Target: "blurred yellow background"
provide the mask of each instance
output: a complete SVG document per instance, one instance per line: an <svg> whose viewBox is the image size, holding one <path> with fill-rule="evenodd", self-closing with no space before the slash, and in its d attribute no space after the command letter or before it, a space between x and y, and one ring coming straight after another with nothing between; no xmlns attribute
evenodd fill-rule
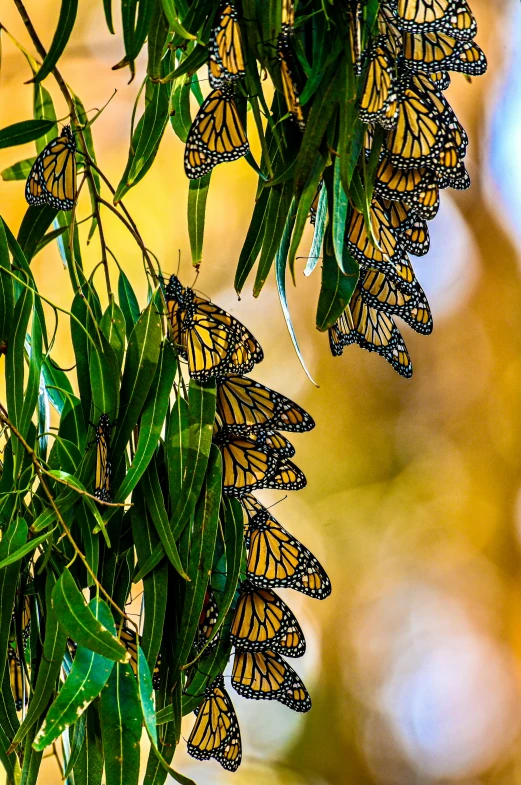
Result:
<svg viewBox="0 0 521 785"><path fill-rule="evenodd" d="M448 96L470 136L468 166L474 185L466 193L444 192L440 214L431 225L432 253L413 264L431 303L436 328L431 338L420 337L400 324L416 369L410 382L398 377L382 359L351 346L342 358L330 357L327 338L313 329L320 271L306 280L299 270L297 290L290 290L290 306L303 353L319 388L312 387L296 360L283 318L272 278L256 302L249 281L239 302L233 291L233 275L251 216L257 177L244 160L216 167L210 187L203 261L197 287L246 323L263 344L266 360L252 375L306 406L317 422L315 431L295 438L297 461L308 477L308 487L278 505L275 516L317 554L332 577L333 595L323 604L287 591L284 596L299 617L308 641L308 655L296 664L313 696L313 711L302 717L275 703L246 701L233 694L243 735L244 763L235 775L224 772L217 763L196 763L180 749L176 766L202 785L305 785L431 785L516 785L521 782L521 730L520 433L521 288L519 270L521 98L521 11L518 0L470 0L479 24L478 42L489 56L489 74L470 83L455 74ZM130 116L140 79L127 86L128 72L110 70L123 54L120 39L107 33L100 1L80 4L80 14L60 71L89 110L104 105L116 87L118 92L93 129L98 162L115 185L127 161ZM188 184L182 168L183 147L168 127L152 170L124 200L166 273L176 271L180 253L182 281L192 283L186 216ZM32 88L23 84L31 75L22 56L5 36L0 89L0 127L32 116ZM32 266L41 293L67 308L73 292L54 243L36 257ZM139 253L125 229L106 214L108 243L145 303L146 284ZM0 212L15 234L26 208L22 183L0 182ZM27 0L28 12L47 47L55 27L60 6L55 0ZM0 20L12 34L31 48L12 2L3 0ZM65 367L73 362L64 318L54 356ZM23 149L0 150L0 169L34 153L32 144ZM60 781L51 759L42 770L41 785ZM84 255L90 270L100 259L96 239ZM61 96L48 79L60 118L67 114ZM262 502L279 501L280 495L263 493ZM86 197L80 215L88 214Z"/></svg>

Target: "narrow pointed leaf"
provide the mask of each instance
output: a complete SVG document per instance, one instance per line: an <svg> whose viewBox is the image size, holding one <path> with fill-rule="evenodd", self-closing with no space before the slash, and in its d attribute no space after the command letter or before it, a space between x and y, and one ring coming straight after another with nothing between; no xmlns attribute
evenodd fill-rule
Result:
<svg viewBox="0 0 521 785"><path fill-rule="evenodd" d="M12 146L24 144L35 140L47 133L54 127L54 120L28 120L12 124L4 128L0 129L0 149Z"/></svg>
<svg viewBox="0 0 521 785"><path fill-rule="evenodd" d="M140 740L142 728L141 714L136 681L130 666L117 663L113 668L109 679L101 692L100 713L106 785L139 785Z"/></svg>
<svg viewBox="0 0 521 785"><path fill-rule="evenodd" d="M323 261L322 282L317 312L316 323L317 329L323 332L330 328L338 319L348 304L358 280L359 270L358 264L351 257L352 267L352 272L346 275L340 270L335 258L325 253Z"/></svg>
<svg viewBox="0 0 521 785"><path fill-rule="evenodd" d="M18 577L21 564L17 561L0 570L0 673L4 673L7 660L7 646ZM11 524L4 533L0 545L0 560L4 562L24 545L27 539L28 531L27 525L23 519L18 518Z"/></svg>
<svg viewBox="0 0 521 785"><path fill-rule="evenodd" d="M15 181L26 180L36 159L35 157L31 157L18 162L3 170L0 175L4 181Z"/></svg>
<svg viewBox="0 0 521 785"><path fill-rule="evenodd" d="M39 71L34 77L34 81L40 82L49 75L57 63L66 46L71 34L75 22L78 6L78 0L62 0L58 25L48 52Z"/></svg>
<svg viewBox="0 0 521 785"><path fill-rule="evenodd" d="M194 180L190 180L189 184L188 205L188 227L192 260L193 266L198 266L202 259L206 205L210 181L212 172Z"/></svg>
<svg viewBox="0 0 521 785"><path fill-rule="evenodd" d="M69 570L65 569L55 585L52 594L52 604L60 624L70 637L80 645L110 660L125 663L129 661L129 656L125 647L114 635L110 630L115 629L112 617L109 610L110 622L107 622L107 614L101 610L97 618L93 613L92 604L87 605ZM106 608L105 603L99 603L101 607Z"/></svg>
<svg viewBox="0 0 521 785"><path fill-rule="evenodd" d="M87 708L94 698L98 696L109 678L114 665L113 660L102 656L89 649L85 648L80 644L77 649L71 670L57 697L49 709L32 746L37 750L42 750L58 738L65 729L76 721ZM89 612L100 627L114 639L115 625L107 605L103 602L93 599L89 605Z"/></svg>

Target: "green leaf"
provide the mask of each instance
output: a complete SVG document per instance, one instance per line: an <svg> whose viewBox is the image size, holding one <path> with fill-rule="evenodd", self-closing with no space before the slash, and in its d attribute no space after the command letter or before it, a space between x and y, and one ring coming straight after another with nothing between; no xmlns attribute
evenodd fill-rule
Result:
<svg viewBox="0 0 521 785"><path fill-rule="evenodd" d="M120 306L125 318L126 330L127 337L130 337L133 329L140 316L140 311L138 302L129 280L123 271L124 270L120 270L118 282L118 294Z"/></svg>
<svg viewBox="0 0 521 785"><path fill-rule="evenodd" d="M27 381L24 393L24 398L18 426L20 432L25 438L27 436L33 415L37 405L40 385L42 362L42 333L38 314L35 310L33 314L31 337L30 344L26 338L26 346L29 357L29 365Z"/></svg>
<svg viewBox="0 0 521 785"><path fill-rule="evenodd" d="M308 178L303 188L298 203L298 207L289 252L289 267L294 282L295 276L294 268L297 251L306 225L309 219L309 213L323 174L326 162L322 155L318 152Z"/></svg>
<svg viewBox="0 0 521 785"><path fill-rule="evenodd" d="M240 255L235 276L234 285L237 295L241 293L247 278L256 261L258 255L262 246L266 224L265 218L268 207L268 202L270 194L270 190L266 188L262 190L260 195L256 202L247 235L242 249Z"/></svg>
<svg viewBox="0 0 521 785"><path fill-rule="evenodd" d="M138 55L144 43L149 27L154 4L152 0L133 0L122 0L122 12L123 34L126 57L129 63L134 61Z"/></svg>
<svg viewBox="0 0 521 785"><path fill-rule="evenodd" d="M0 346L4 347L8 343L13 321L14 300L13 279L7 271L11 271L11 265L9 255L7 238L5 232L3 223L0 219Z"/></svg>
<svg viewBox="0 0 521 785"><path fill-rule="evenodd" d="M156 304L153 300L142 313L130 336L127 349L125 365L121 384L119 420L118 428L112 446L114 476L118 476L119 463L124 460L124 450L140 415L154 377L160 354L161 338L161 323Z"/></svg>
<svg viewBox="0 0 521 785"><path fill-rule="evenodd" d="M261 254L253 290L255 298L259 295L270 271L283 234L286 221L291 202L291 186L287 182L279 192L276 188L270 189L270 193L268 209L265 219L265 229Z"/></svg>
<svg viewBox="0 0 521 785"><path fill-rule="evenodd" d="M190 579L185 588L183 609L178 632L172 666L175 679L179 678L177 671L187 662L191 647L197 632L214 555L219 515L222 487L222 461L219 449L212 444L207 472L199 500L195 509L193 527L191 534L191 546L187 570Z"/></svg>
<svg viewBox="0 0 521 785"><path fill-rule="evenodd" d="M244 518L242 506L237 499L229 498L223 498L222 503L224 531L224 552L226 563L226 576L224 589L220 598L218 615L211 635L204 647L215 637L226 617L234 599L240 575L242 559L245 555L244 536Z"/></svg>
<svg viewBox="0 0 521 785"><path fill-rule="evenodd" d="M34 296L31 290L23 288L16 303L13 319L13 330L8 344L5 365L6 389L7 406L12 424L18 428L22 428L23 424L24 400L24 352L26 333L34 305ZM13 442L14 468L15 481L17 480L24 449L21 443L17 439Z"/></svg>
<svg viewBox="0 0 521 785"><path fill-rule="evenodd" d="M164 551L172 565L182 578L189 580L188 576L184 570L181 562L176 544L170 525L159 481L156 462L152 459L143 478L143 486L147 508L157 533L163 546Z"/></svg>
<svg viewBox="0 0 521 785"><path fill-rule="evenodd" d="M75 510L75 515L76 521L81 532L83 543L83 551L89 565L96 576L98 572L100 544L99 538L94 534L93 529L92 522L87 512L85 503L79 503ZM87 573L86 581L88 586L94 585L94 579Z"/></svg>
<svg viewBox="0 0 521 785"><path fill-rule="evenodd" d="M358 280L359 270L359 265L348 253L346 248L344 264L349 270L349 259L352 265L351 272L345 274L340 270L335 258L324 252L322 275L322 282L318 305L316 321L317 329L323 332L330 328L338 319L348 304Z"/></svg>
<svg viewBox="0 0 521 785"><path fill-rule="evenodd" d="M117 663L113 668L109 679L101 693L100 712L106 783L112 785L139 785L140 741L142 729L140 706L136 682L131 667Z"/></svg>
<svg viewBox="0 0 521 785"><path fill-rule="evenodd" d="M78 0L62 0L57 29L54 35L51 45L40 69L35 76L33 81L40 82L49 75L56 65L68 42L75 22L78 6Z"/></svg>
<svg viewBox="0 0 521 785"><path fill-rule="evenodd" d="M156 715L152 695L152 681L149 668L146 661L144 654L140 646L137 646L137 677L139 698L146 731L150 741L152 749L159 761L162 767L181 785L196 785L193 781L180 774L171 768L161 754L157 746L158 742L156 723Z"/></svg>
<svg viewBox="0 0 521 785"><path fill-rule="evenodd" d="M335 257L340 270L346 274L350 274L343 268L344 260L343 260L345 245L345 233L349 204L347 196L344 189L341 177L341 167L340 160L337 156L334 166L333 189L333 207L331 215L332 229L332 238Z"/></svg>
<svg viewBox="0 0 521 785"><path fill-rule="evenodd" d="M117 360L118 368L121 369L123 361L125 345L125 332L126 326L125 317L122 310L117 304L111 295L111 300L104 314L100 323L100 328L112 349Z"/></svg>
<svg viewBox="0 0 521 785"><path fill-rule="evenodd" d="M330 67L325 75L313 102L308 119L295 169L294 182L295 193L299 195L309 180L317 159L317 155L330 119L337 103L340 80L338 66L335 64Z"/></svg>
<svg viewBox="0 0 521 785"><path fill-rule="evenodd" d="M96 616L91 609L92 603L87 606L82 594L79 590L69 570L65 569L55 585L52 595L52 604L60 624L70 637L80 645L110 660L124 663L128 662L130 658L124 645L108 629L115 630L112 616L105 603L100 601L100 613ZM106 620L105 607L110 617L110 622Z"/></svg>
<svg viewBox="0 0 521 785"><path fill-rule="evenodd" d="M202 259L206 205L210 181L212 172L209 173L197 179L189 181L188 208L188 227L192 259L192 265L197 266L201 263Z"/></svg>
<svg viewBox="0 0 521 785"><path fill-rule="evenodd" d="M88 507L99 528L102 532L108 547L110 547L110 542L104 524L103 520L93 499L83 495L82 500L84 504ZM59 470L50 470L49 475L65 482L83 492L87 490L81 482L74 476L66 472Z"/></svg>
<svg viewBox="0 0 521 785"><path fill-rule="evenodd" d="M189 440L190 435L188 403L179 393L170 414L165 442L170 499L174 500L178 499L181 493L185 474Z"/></svg>
<svg viewBox="0 0 521 785"><path fill-rule="evenodd" d="M290 239L295 219L295 212L293 204L288 215L282 240L276 258L276 277L279 296L287 327L297 355L304 371L312 383L316 385L307 368L300 350L294 329L292 323L287 301L286 288L286 268Z"/></svg>
<svg viewBox="0 0 521 785"><path fill-rule="evenodd" d="M60 674L64 652L66 647L67 636L59 624L51 602L51 597L55 582L54 574L49 570L47 574L45 591L46 603L45 636L42 656L27 713L13 740L13 745L21 742L37 720L44 712L51 698Z"/></svg>
<svg viewBox="0 0 521 785"><path fill-rule="evenodd" d="M19 162L3 170L0 175L4 181L14 181L27 180L33 165L36 159L35 157L30 157Z"/></svg>
<svg viewBox="0 0 521 785"><path fill-rule="evenodd" d="M27 554L32 552L40 545L47 540L54 530L54 529L39 537L32 539L28 542L5 558L0 561L0 570L18 561Z"/></svg>
<svg viewBox="0 0 521 785"><path fill-rule="evenodd" d="M16 591L17 582L21 563L17 562L10 564L0 571L0 606L1 610L0 617L0 673L4 673L7 660L7 650L12 613ZM17 518L7 529L4 533L0 545L0 561L4 562L24 545L27 539L28 531L27 525L23 519Z"/></svg>
<svg viewBox="0 0 521 785"><path fill-rule="evenodd" d="M63 774L63 780L66 781L69 777L79 758L85 738L86 725L87 717L87 713L83 713L73 725L69 728L69 737L70 747L69 754Z"/></svg>
<svg viewBox="0 0 521 785"><path fill-rule="evenodd" d="M109 32L114 35L115 33L113 22L112 9L112 0L103 0L103 5L105 18Z"/></svg>
<svg viewBox="0 0 521 785"><path fill-rule="evenodd" d="M171 100L172 107L170 114L170 119L173 130L182 142L186 143L191 125L190 103L191 85L191 78L186 79L181 79L179 84L174 87ZM205 57L207 57L207 51L205 50Z"/></svg>
<svg viewBox="0 0 521 785"><path fill-rule="evenodd" d="M45 234L38 244L34 252L33 256L37 255L40 251L50 243L59 238L69 229L69 225L65 225Z"/></svg>
<svg viewBox="0 0 521 785"><path fill-rule="evenodd" d="M86 711L86 716L85 731L83 741L74 769L74 785L101 785L103 772L103 759L101 743L101 739L99 733L99 720L96 709L96 706L91 704Z"/></svg>
<svg viewBox="0 0 521 785"><path fill-rule="evenodd" d="M193 40L197 38L186 30L182 25L179 20L174 0L162 0L162 6L170 27L170 29L183 38L187 40Z"/></svg>
<svg viewBox="0 0 521 785"><path fill-rule="evenodd" d="M161 62L163 51L168 35L168 24L162 6L161 0L154 0L154 7L150 22L148 34L148 56L147 73L152 81L158 81L161 77Z"/></svg>
<svg viewBox="0 0 521 785"><path fill-rule="evenodd" d="M23 144L33 141L39 138L50 131L54 125L54 121L50 120L29 120L15 123L0 130L0 149Z"/></svg>
<svg viewBox="0 0 521 785"><path fill-rule="evenodd" d="M133 460L121 485L114 496L115 503L124 501L137 484L145 471L155 451L168 409L169 397L173 384L177 367L177 359L175 351L170 344L165 344L160 354L159 361L141 417L140 430L136 452ZM105 521L110 518L115 508L111 508L111 510L105 513Z"/></svg>
<svg viewBox="0 0 521 785"><path fill-rule="evenodd" d="M33 115L35 119L40 119L53 120L54 124L53 129L43 136L36 140L36 148L38 153L41 153L48 143L58 135L56 114L52 98L49 92L42 84L35 82L33 93Z"/></svg>
<svg viewBox="0 0 521 785"><path fill-rule="evenodd" d="M79 644L77 649L70 673L46 715L33 744L34 749L42 750L58 738L65 729L76 721L87 708L94 698L98 696L109 678L114 665L113 661L83 646L78 639ZM114 640L115 626L108 606L100 600L94 599L85 608L98 626L100 635L105 633ZM53 604L56 588L62 579L63 575L58 581L53 592ZM74 583L74 591L78 592Z"/></svg>
<svg viewBox="0 0 521 785"><path fill-rule="evenodd" d="M127 192L143 178L155 159L169 116L169 104L172 87L171 83L162 84L147 79L145 91L145 110L137 125L132 138L127 164L123 175L114 195L114 204L118 203Z"/></svg>
<svg viewBox="0 0 521 785"><path fill-rule="evenodd" d="M212 444L212 435L215 418L216 396L216 387L214 379L204 383L199 383L192 379L190 383L188 400L189 422L189 432L186 462L186 469L181 492L177 499L171 518L170 525L175 537L179 535L190 519L198 499L205 475Z"/></svg>
<svg viewBox="0 0 521 785"><path fill-rule="evenodd" d="M322 248L326 226L326 221L328 209L328 204L327 189L322 187L319 197L312 244L310 248L308 261L304 270L304 275L309 276L314 270L318 262L322 255Z"/></svg>
<svg viewBox="0 0 521 785"><path fill-rule="evenodd" d="M119 366L116 355L109 342L101 335L96 335L96 345L89 351L89 371L92 393L92 401L98 415L102 413L115 415L118 409L119 397Z"/></svg>

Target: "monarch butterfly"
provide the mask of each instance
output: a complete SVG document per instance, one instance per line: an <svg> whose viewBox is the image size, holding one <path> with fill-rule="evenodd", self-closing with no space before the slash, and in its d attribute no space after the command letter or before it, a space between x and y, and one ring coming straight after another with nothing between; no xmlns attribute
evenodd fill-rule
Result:
<svg viewBox="0 0 521 785"><path fill-rule="evenodd" d="M406 347L402 337L392 318L380 310L364 303L359 286L354 292L349 304L339 319L329 331L329 336L331 352L335 356L341 355L345 347L356 342L361 348L371 352L376 352L389 362L396 372L407 378L412 377L412 364Z"/></svg>
<svg viewBox="0 0 521 785"><path fill-rule="evenodd" d="M9 644L8 649L8 658L10 685L14 700L15 706L17 712L22 710L23 706L27 704L28 698L25 688L25 682L22 662L13 647Z"/></svg>
<svg viewBox="0 0 521 785"><path fill-rule="evenodd" d="M308 712L311 707L311 700L304 684L300 678L290 666L274 651L268 650L261 652L249 652L236 649L234 657L232 673L232 685L239 694L246 698L255 699L276 700L297 712Z"/></svg>
<svg viewBox="0 0 521 785"><path fill-rule="evenodd" d="M178 349L180 355L187 358L190 375L198 381L205 381L215 375L240 374L248 373L256 362L263 360L263 352L261 346L243 324L211 302L195 294L191 288L183 288L176 276L172 275L165 290L165 294L172 330L172 338Z"/></svg>
<svg viewBox="0 0 521 785"><path fill-rule="evenodd" d="M209 43L209 81L212 88L222 88L227 81L234 81L245 76L244 62L242 48L241 35L236 8L232 2L226 2L220 6L218 23L212 30Z"/></svg>
<svg viewBox="0 0 521 785"><path fill-rule="evenodd" d="M405 30L418 33L435 30L443 30L456 36L466 38L474 38L477 32L477 24L466 0L398 0L397 12L400 26Z"/></svg>
<svg viewBox="0 0 521 785"><path fill-rule="evenodd" d="M391 277L402 287L407 287L414 281L414 275L410 263L395 231L392 226L384 208L376 198L372 200L369 216L372 230L372 239L368 237L364 216L354 209L350 219L346 235L346 243L349 251L359 262L381 270Z"/></svg>
<svg viewBox="0 0 521 785"><path fill-rule="evenodd" d="M261 651L268 648L274 652L288 656L299 657L305 653L306 645L302 631L296 618L288 606L270 589L256 587L249 581L244 581L240 587L240 593L231 626L230 635L231 643L242 650L253 651Z"/></svg>
<svg viewBox="0 0 521 785"><path fill-rule="evenodd" d="M249 152L249 146L245 133L235 102L232 87L226 83L220 88L214 89L203 102L191 126L186 143L184 159L185 173L189 179L197 179L208 173L219 163L235 161Z"/></svg>
<svg viewBox="0 0 521 785"><path fill-rule="evenodd" d="M369 268L361 274L359 285L361 297L365 305L389 315L395 315L402 319L416 331L423 334L430 334L433 328L432 317L427 299L419 283L415 281L415 290L413 294L403 292L397 287L381 272Z"/></svg>
<svg viewBox="0 0 521 785"><path fill-rule="evenodd" d="M286 438L276 431L261 429L254 430L245 434L249 440L255 443L259 448L261 447L282 458L290 458L294 456L295 452L295 448ZM226 432L233 434L229 429L223 430L223 433Z"/></svg>
<svg viewBox="0 0 521 785"><path fill-rule="evenodd" d="M315 599L325 599L331 592L331 584L328 576L316 557L301 543L282 527L268 511L264 509L249 520L249 549L247 563L247 576L257 586L263 588L291 588Z"/></svg>
<svg viewBox="0 0 521 785"><path fill-rule="evenodd" d="M422 167L415 169L399 169L393 166L387 158L383 157L377 168L375 184L375 193L390 201L399 199L415 208L421 217L430 220L435 217L439 209L439 192L440 186L435 173L432 169Z"/></svg>
<svg viewBox="0 0 521 785"><path fill-rule="evenodd" d="M282 0L281 19L281 33L287 38L293 34L295 15L294 4L293 0Z"/></svg>
<svg viewBox="0 0 521 785"><path fill-rule="evenodd" d="M487 69L487 60L479 46L472 41L461 40L447 33L437 31L421 33L403 33L403 53L407 67L429 72L450 70L464 73L473 76L483 75Z"/></svg>
<svg viewBox="0 0 521 785"><path fill-rule="evenodd" d="M215 635L210 644L206 645L213 632L218 616L218 609L214 594L210 586L206 591L202 610L200 616L198 627L198 631L194 646L197 653L201 652L204 648L206 654L208 654L216 647L219 640L220 631Z"/></svg>
<svg viewBox="0 0 521 785"><path fill-rule="evenodd" d="M265 488L277 488L291 490L297 490L306 486L306 480L304 474L291 462L282 457L275 451L271 450L267 444L259 444L245 436L230 434L222 431L213 439L221 450L223 461L223 494L240 497L256 489Z"/></svg>
<svg viewBox="0 0 521 785"><path fill-rule="evenodd" d="M229 376L218 380L217 391L217 412L222 422L231 432L246 433L268 426L274 429L292 432L303 432L311 430L316 425L310 415L302 408L285 396L247 377L235 376Z"/></svg>
<svg viewBox="0 0 521 785"><path fill-rule="evenodd" d="M233 705L224 687L224 679L221 674L206 688L204 701L196 712L197 718L187 743L187 750L190 755L200 760L207 760L213 757L227 770L234 771L240 766L242 753L240 730Z"/></svg>
<svg viewBox="0 0 521 785"><path fill-rule="evenodd" d="M94 496L102 501L111 502L111 472L110 449L110 443L112 427L109 416L102 413L95 428L96 458L96 467Z"/></svg>
<svg viewBox="0 0 521 785"><path fill-rule="evenodd" d="M404 202L383 200L383 204L386 209L392 225L398 232L406 251L418 256L422 256L428 253L430 246L430 237L426 221L422 218L418 216L416 210Z"/></svg>
<svg viewBox="0 0 521 785"><path fill-rule="evenodd" d="M26 183L25 194L28 204L38 206L47 204L58 210L69 210L73 208L76 197L76 143L70 126L66 125L62 130L61 135L51 141L38 156L32 167Z"/></svg>
<svg viewBox="0 0 521 785"><path fill-rule="evenodd" d="M258 512L267 512L266 508L251 494L246 494L239 499L245 513L244 532L245 545L249 548L250 536L250 521Z"/></svg>
<svg viewBox="0 0 521 785"><path fill-rule="evenodd" d="M130 665L135 676L137 674L137 641L141 646L141 636L138 636L138 640L136 640L136 633L125 624L121 627L120 636L121 641L125 646L130 655L129 665ZM152 684L154 690L158 690L160 686L160 658L158 655L152 676Z"/></svg>
<svg viewBox="0 0 521 785"><path fill-rule="evenodd" d="M348 8L349 20L349 26L350 50L353 55L353 65L355 75L360 76L362 72L363 56L362 31L363 21L363 12L361 3L357 0L356 2L350 4Z"/></svg>
<svg viewBox="0 0 521 785"><path fill-rule="evenodd" d="M395 70L394 61L388 49L385 36L379 36L372 49L364 86L364 90L360 102L360 109L359 116L362 121L368 123L379 123L383 128L390 129L396 124L398 109L398 98L395 85Z"/></svg>
<svg viewBox="0 0 521 785"><path fill-rule="evenodd" d="M379 4L378 17L378 30L380 34L386 37L389 48L394 57L398 58L401 55L402 43L401 31L398 25L398 21L392 8L387 4L383 2Z"/></svg>

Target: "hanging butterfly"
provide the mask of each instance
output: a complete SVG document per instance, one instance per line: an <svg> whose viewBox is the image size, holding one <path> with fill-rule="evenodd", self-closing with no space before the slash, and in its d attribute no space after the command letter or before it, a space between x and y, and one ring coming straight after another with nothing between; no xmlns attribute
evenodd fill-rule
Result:
<svg viewBox="0 0 521 785"><path fill-rule="evenodd" d="M377 169L375 184L375 193L388 200L401 200L415 209L420 217L430 220L436 216L439 209L440 202L439 197L440 184L434 170L425 167L414 169L399 169L394 167L386 157L382 157Z"/></svg>
<svg viewBox="0 0 521 785"><path fill-rule="evenodd" d="M361 76L363 65L363 44L362 39L363 17L363 10L360 0L355 0L355 2L348 4L349 29L350 51L353 57L353 68L356 76Z"/></svg>
<svg viewBox="0 0 521 785"><path fill-rule="evenodd" d="M226 312L208 300L196 295L192 289L182 287L176 276L172 275L165 290L165 294L172 331L172 338L181 356L187 358L190 376L199 381L205 381L214 376L241 375L250 372L254 365L263 359L263 352L261 346L243 324Z"/></svg>
<svg viewBox="0 0 521 785"><path fill-rule="evenodd" d="M221 3L217 24L212 30L209 42L209 82L213 89L224 87L226 83L244 77L245 73L241 36L237 12L234 4L230 2Z"/></svg>
<svg viewBox="0 0 521 785"><path fill-rule="evenodd" d="M218 609L214 593L210 585L206 591L202 610L200 616L197 635L194 642L194 646L196 653L200 653L204 648L205 655L210 654L218 644L220 636L220 629L208 645L206 645L213 633L218 616Z"/></svg>
<svg viewBox="0 0 521 785"><path fill-rule="evenodd" d="M72 210L76 197L76 143L70 125L63 126L61 135L49 142L38 156L32 167L26 183L25 194L28 204L37 206L48 204L57 210Z"/></svg>
<svg viewBox="0 0 521 785"><path fill-rule="evenodd" d="M346 245L353 257L362 265L367 265L383 271L399 285L403 288L410 286L414 280L414 273L406 253L396 232L393 228L385 210L377 198L373 198L370 207L369 216L372 232L372 238L368 236L364 216L354 208L350 218L346 233Z"/></svg>
<svg viewBox="0 0 521 785"><path fill-rule="evenodd" d="M187 750L190 755L199 760L207 760L213 757L227 770L236 771L240 764L242 755L240 731L235 711L231 701L224 687L224 678L220 674L205 691L205 697L202 704L196 712L197 718L187 743Z"/></svg>
<svg viewBox="0 0 521 785"><path fill-rule="evenodd" d="M428 72L443 71L452 71L461 72L471 76L478 76L484 74L487 69L487 60L479 46L472 41L461 40L443 32L428 32L424 33L403 33L403 53L406 64L409 68Z"/></svg>
<svg viewBox="0 0 521 785"><path fill-rule="evenodd" d="M308 712L311 707L311 699L304 684L300 678L284 659L274 651L268 650L261 652L249 652L236 649L234 657L232 673L232 685L239 694L250 699L276 700L297 712Z"/></svg>
<svg viewBox="0 0 521 785"><path fill-rule="evenodd" d="M210 93L201 106L191 126L186 143L184 159L185 173L189 179L197 179L208 173L219 163L235 161L249 152L249 146L234 98L233 89L227 82L222 87L214 90Z"/></svg>
<svg viewBox="0 0 521 785"><path fill-rule="evenodd" d="M22 663L14 648L8 644L8 660L10 684L11 690L14 700L16 711L21 711L24 705L28 704L28 696L25 687L25 681Z"/></svg>
<svg viewBox="0 0 521 785"><path fill-rule="evenodd" d="M371 51L369 63L367 69L365 82L360 104L359 116L362 121L371 124L379 123L384 129L390 129L396 124L398 111L398 96L396 90L396 77L394 60L387 46L387 40L385 36L379 36L375 42Z"/></svg>
<svg viewBox="0 0 521 785"><path fill-rule="evenodd" d="M370 352L376 352L390 363L396 372L407 378L412 377L412 364L406 347L402 337L391 316L379 310L364 303L359 287L357 286L349 304L341 316L329 331L330 348L333 356L341 355L346 346L356 343L362 348Z"/></svg>
<svg viewBox="0 0 521 785"><path fill-rule="evenodd" d="M111 502L111 459L110 446L112 427L108 414L102 414L95 426L96 466L94 496L101 501L107 502Z"/></svg>
<svg viewBox="0 0 521 785"><path fill-rule="evenodd" d="M331 584L328 576L316 557L301 543L282 527L266 509L249 519L249 549L247 563L247 577L257 586L263 588L290 588L316 599L325 599L331 592Z"/></svg>
<svg viewBox="0 0 521 785"><path fill-rule="evenodd" d="M421 33L431 31L443 31L457 37L468 39L474 38L477 33L477 23L468 5L467 0L398 0L397 13L401 29L416 33Z"/></svg>
<svg viewBox="0 0 521 785"><path fill-rule="evenodd" d="M259 444L243 435L234 435L221 431L214 437L214 441L220 448L223 460L223 494L240 497L256 489L267 488L277 488L283 490L297 490L306 486L306 480L304 474L290 461L282 457L272 450L265 444Z"/></svg>
<svg viewBox="0 0 521 785"><path fill-rule="evenodd" d="M306 643L298 621L288 606L270 589L256 587L250 580L242 583L239 589L239 596L231 626L230 635L230 642L238 648L247 651L263 651L269 649L279 654L294 657L300 657L305 653Z"/></svg>
<svg viewBox="0 0 521 785"><path fill-rule="evenodd" d="M141 646L141 636L138 637L138 642L136 639L136 633L125 624L124 624L120 632L119 638L126 648L130 655L130 659L129 663L135 676L137 676L137 641ZM160 666L161 664L160 657L158 655L152 676L152 684L154 690L158 690L160 686Z"/></svg>
<svg viewBox="0 0 521 785"><path fill-rule="evenodd" d="M368 269L361 272L360 279L358 285L361 297L364 305L390 316L396 315L408 324L417 332L424 334L431 334L433 327L432 318L429 305L425 294L419 283L415 281L414 293L404 293L387 278L384 273L372 269Z"/></svg>
<svg viewBox="0 0 521 785"><path fill-rule="evenodd" d="M25 589L27 588L28 584L24 584L23 588L17 589L12 616L12 627L10 639L15 641L25 649L29 640L31 631L31 595L26 593Z"/></svg>
<svg viewBox="0 0 521 785"><path fill-rule="evenodd" d="M240 502L243 508L245 514L244 527L244 538L246 547L249 548L250 536L250 520L260 512L267 512L266 508L251 494L246 494L240 498Z"/></svg>
<svg viewBox="0 0 521 785"><path fill-rule="evenodd" d="M229 376L218 380L217 391L217 413L222 423L230 432L241 433L247 433L267 426L271 429L293 432L303 432L311 430L316 425L310 415L302 408L285 396L247 377L237 376Z"/></svg>

